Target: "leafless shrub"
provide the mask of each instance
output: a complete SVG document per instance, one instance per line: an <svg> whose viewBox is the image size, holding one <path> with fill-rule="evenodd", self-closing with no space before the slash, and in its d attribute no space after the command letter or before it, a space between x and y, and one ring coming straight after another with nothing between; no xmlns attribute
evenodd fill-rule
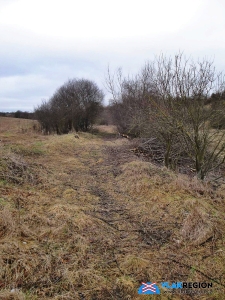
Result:
<svg viewBox="0 0 225 300"><path fill-rule="evenodd" d="M149 109L148 100L149 96L151 93L151 89L147 82L145 77L141 75L134 76L133 78L129 77L125 78L122 73L122 69L119 68L113 75L108 68L106 79L106 83L108 90L111 94L113 98L110 103L110 109L113 121L118 127L118 131L128 135L139 136L144 133L147 120L148 116L148 107Z"/></svg>
<svg viewBox="0 0 225 300"><path fill-rule="evenodd" d="M44 101L40 106L35 109L35 114L43 129L45 134L55 132L58 134L69 133L72 129L86 131L91 127L102 107L101 105L104 96L102 92L95 83L89 80L81 79L73 79L62 85L48 101Z"/></svg>
<svg viewBox="0 0 225 300"><path fill-rule="evenodd" d="M185 152L187 156L193 160L194 167L198 178L203 179L209 171L223 163L225 158L224 153L225 147L224 138L224 134L216 130L212 131L210 121L216 117L218 118L218 111L205 105L206 101L211 95L212 92L224 88L224 80L222 75L216 72L213 62L204 59L195 63L192 59L186 59L181 52L173 58L162 55L157 58L156 62L146 65L145 71L154 83L154 85L157 97L150 98L151 106L151 123L156 134L163 142L166 148L165 157L165 164L168 168L170 164L170 159L175 150L174 146L178 143L180 149ZM181 155L178 151L177 156Z"/></svg>
<svg viewBox="0 0 225 300"><path fill-rule="evenodd" d="M217 124L221 123L219 119L225 114L221 112L218 114L218 107L211 105L207 105L212 93L223 94L225 83L223 75L216 71L212 61L205 59L201 61L194 61L190 58L186 59L183 53L179 53L173 57L167 57L163 54L155 58L154 62L148 62L139 74L133 77L124 77L120 68L115 74L111 74L108 69L107 85L113 97L111 107L115 122L121 132L129 133L139 136L143 136L151 138L157 138L163 146L163 160L166 167L176 169L177 165L182 165L188 157L189 167L195 170L197 177L203 181L209 172L217 168L225 162L225 132L220 131L217 125L213 131L211 127L212 122Z"/></svg>

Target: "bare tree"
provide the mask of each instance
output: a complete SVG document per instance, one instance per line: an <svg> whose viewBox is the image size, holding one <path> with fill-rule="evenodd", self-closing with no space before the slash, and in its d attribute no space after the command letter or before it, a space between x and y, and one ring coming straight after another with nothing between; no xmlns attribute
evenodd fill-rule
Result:
<svg viewBox="0 0 225 300"><path fill-rule="evenodd" d="M40 105L36 108L35 109L35 116L37 120L38 120L41 125L42 130L44 134L48 134L52 129L53 127L52 118L52 114L51 107L50 103L45 100L43 100L41 105Z"/></svg>
<svg viewBox="0 0 225 300"><path fill-rule="evenodd" d="M217 95L221 95L224 90L224 79L222 74L216 72L213 62L206 59L199 61L195 61L190 58L186 58L183 53L179 53L173 57L168 57L163 54L155 58L154 62L147 62L140 73L133 77L124 77L120 68L112 75L108 68L107 81L107 86L113 97L111 108L116 125L128 134L132 133L137 136L157 137L164 149L164 162L166 167L174 167L181 159L188 158L188 161L193 163L197 175L200 179L204 179L208 172L222 164L225 158L224 153L225 148L224 139L224 135L217 125L221 123L224 114L221 110L225 105L218 106L209 104L209 100L212 94ZM212 130L212 122L215 126Z"/></svg>
<svg viewBox="0 0 225 300"><path fill-rule="evenodd" d="M129 134L136 136L140 136L144 132L144 128L146 124L146 120L148 112L148 105L149 90L143 77L142 78L139 74L133 77L124 77L120 68L112 75L108 68L108 73L106 79L108 90L111 94L113 98L111 101L111 112L115 123L120 131Z"/></svg>
<svg viewBox="0 0 225 300"><path fill-rule="evenodd" d="M168 58L162 55L152 64L147 64L145 68L154 87L156 97L150 98L152 110L150 120L154 122L155 133L163 139L166 146L165 161L166 166L169 166L169 161L175 142L179 141L180 147L194 162L197 176L202 180L209 171L223 163L225 158L224 153L225 147L224 138L224 134L217 130L212 130L211 125L211 120L218 116L216 110L211 106L206 106L207 100L213 92L224 89L224 80L222 74L217 73L212 62L206 60L195 62L190 59L186 59L181 52L173 58Z"/></svg>
<svg viewBox="0 0 225 300"><path fill-rule="evenodd" d="M46 130L55 132L58 134L67 133L74 128L77 132L78 130L87 131L91 127L101 107L102 102L104 97L103 93L94 82L84 79L74 79L67 82L56 91L49 101L44 103L35 110L37 118Z"/></svg>

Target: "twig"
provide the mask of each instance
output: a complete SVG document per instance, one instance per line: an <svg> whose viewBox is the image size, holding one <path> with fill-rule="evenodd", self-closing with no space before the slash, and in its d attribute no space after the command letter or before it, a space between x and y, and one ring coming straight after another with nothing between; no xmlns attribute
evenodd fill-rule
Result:
<svg viewBox="0 0 225 300"><path fill-rule="evenodd" d="M222 286L225 287L225 284L223 284L217 281L216 279L212 278L200 270L195 268L194 268L196 272L197 272L208 279L209 280L213 281L213 282L217 283L217 284ZM169 258L168 256L168 259L182 266L184 266L190 269L191 269L193 268L194 267L185 263L180 262L173 258Z"/></svg>
<svg viewBox="0 0 225 300"><path fill-rule="evenodd" d="M98 217L88 213L85 213L91 216L104 222L109 226L118 231L127 231L125 230L116 228L115 226L109 223L111 221L108 221L100 217Z"/></svg>

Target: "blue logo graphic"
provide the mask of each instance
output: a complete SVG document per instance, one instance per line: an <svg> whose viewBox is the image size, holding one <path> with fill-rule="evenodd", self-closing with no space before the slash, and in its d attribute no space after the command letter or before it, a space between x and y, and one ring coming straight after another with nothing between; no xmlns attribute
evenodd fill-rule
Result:
<svg viewBox="0 0 225 300"><path fill-rule="evenodd" d="M160 291L158 287L155 282L153 283L149 283L151 282L143 283L142 281L142 284L138 290L138 294L144 294L142 295L149 294L160 294Z"/></svg>

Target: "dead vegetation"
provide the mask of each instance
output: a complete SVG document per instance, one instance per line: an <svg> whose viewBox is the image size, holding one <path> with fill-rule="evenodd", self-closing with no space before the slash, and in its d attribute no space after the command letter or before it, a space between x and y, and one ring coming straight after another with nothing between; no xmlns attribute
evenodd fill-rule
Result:
<svg viewBox="0 0 225 300"><path fill-rule="evenodd" d="M225 267L224 232L225 227L224 214L224 192L221 188L215 191L208 185L185 176L177 174L139 158L130 151L135 146L127 139L117 139L112 136L113 132L101 134L102 126L99 134L79 133L79 139L75 139L73 134L62 136L32 136L32 132L25 134L11 135L2 147L0 189L0 299L78 299L92 300L97 299L143 299L142 295L136 294L141 282L154 281L213 281L213 293L205 298L175 295L171 299L223 299L225 279L224 271ZM22 151L16 153L9 149L9 144L11 148L32 149L38 145L41 155L27 155ZM167 295L161 294L153 299L169 299ZM8 134L1 132L0 138L5 140Z"/></svg>
<svg viewBox="0 0 225 300"><path fill-rule="evenodd" d="M11 153L6 156L3 156L0 160L0 180L4 180L15 184L21 184L28 183L32 185L38 184L39 180L37 173L36 175L34 169L32 165L27 162L19 155L12 153Z"/></svg>
<svg viewBox="0 0 225 300"><path fill-rule="evenodd" d="M198 208L193 208L193 210L188 214L183 223L183 225L181 229L181 236L183 240L192 242L195 246L201 244L214 237L214 227L212 218L211 218L209 213L202 211Z"/></svg>

